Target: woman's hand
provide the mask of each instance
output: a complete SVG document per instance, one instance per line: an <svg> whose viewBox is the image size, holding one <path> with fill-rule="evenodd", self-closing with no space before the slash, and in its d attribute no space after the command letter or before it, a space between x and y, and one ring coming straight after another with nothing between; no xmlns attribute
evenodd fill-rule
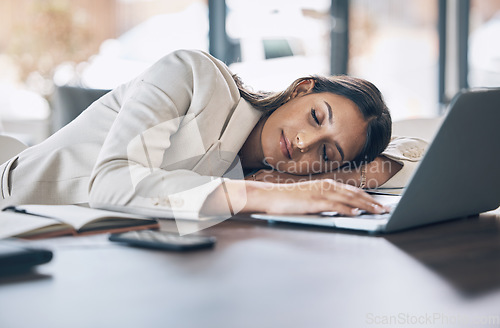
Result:
<svg viewBox="0 0 500 328"><path fill-rule="evenodd" d="M247 199L245 207L243 209L244 212L260 212L280 214L291 214L316 213L324 211L335 211L345 215L358 215L360 210L364 210L370 213L383 213L387 210L369 195L361 189L329 179L283 184L268 183L247 181L246 186L247 191L246 195Z"/></svg>

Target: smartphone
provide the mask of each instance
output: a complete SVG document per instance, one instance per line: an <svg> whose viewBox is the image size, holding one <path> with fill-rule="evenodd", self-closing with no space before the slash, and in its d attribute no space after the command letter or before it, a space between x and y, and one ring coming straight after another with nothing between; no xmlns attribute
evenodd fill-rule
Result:
<svg viewBox="0 0 500 328"><path fill-rule="evenodd" d="M139 231L128 231L130 232L112 234L109 236L109 240L115 242L120 242L135 246L149 248L179 251L185 251L213 247L216 241L215 237L210 236L188 235L180 236L174 233L161 231L149 230L141 230Z"/></svg>

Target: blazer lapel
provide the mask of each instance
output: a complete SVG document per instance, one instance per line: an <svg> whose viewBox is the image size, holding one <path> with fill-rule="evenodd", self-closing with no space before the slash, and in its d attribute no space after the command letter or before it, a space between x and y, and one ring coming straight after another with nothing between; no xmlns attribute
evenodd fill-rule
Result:
<svg viewBox="0 0 500 328"><path fill-rule="evenodd" d="M227 161L232 162L255 126L260 119L263 113L259 111L252 106L247 101L241 98L220 139L221 145L220 144L221 157Z"/></svg>
<svg viewBox="0 0 500 328"><path fill-rule="evenodd" d="M202 175L217 176L222 176L230 167L242 146L262 115L262 112L258 111L245 100L241 98L238 103L219 140L212 144L192 170Z"/></svg>

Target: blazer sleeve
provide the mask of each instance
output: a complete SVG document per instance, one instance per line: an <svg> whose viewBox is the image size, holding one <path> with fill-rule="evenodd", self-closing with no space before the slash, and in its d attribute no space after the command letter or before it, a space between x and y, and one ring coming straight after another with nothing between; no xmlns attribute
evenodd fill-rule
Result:
<svg viewBox="0 0 500 328"><path fill-rule="evenodd" d="M397 162L403 166L401 170L396 173L393 177L380 186L382 188L400 188L405 187L408 181L417 167L424 154L428 144L425 140L418 138L396 136L392 138L390 143L386 149L381 155L382 155Z"/></svg>
<svg viewBox="0 0 500 328"><path fill-rule="evenodd" d="M190 170L180 168L169 171L161 168L166 150L171 146L172 137L186 121L195 120L197 115L208 105L217 86L227 89L228 97L234 94L234 87L225 84L235 83L219 70L222 64L202 52L190 51L177 51L165 57L128 85L121 95L121 106L104 142L91 175L89 186L89 206L99 208L121 210L125 207L131 212L146 213L152 209L157 217L172 217L173 213L196 218L207 196L223 182L221 178L200 175Z"/></svg>

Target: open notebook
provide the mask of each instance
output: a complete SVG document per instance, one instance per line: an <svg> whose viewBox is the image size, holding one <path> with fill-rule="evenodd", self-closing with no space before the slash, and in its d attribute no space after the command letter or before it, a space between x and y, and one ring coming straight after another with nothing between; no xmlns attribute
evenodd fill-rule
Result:
<svg viewBox="0 0 500 328"><path fill-rule="evenodd" d="M122 232L131 230L150 229L158 228L158 222L153 219L125 213L94 209L86 207L74 205L20 205L22 206L9 207L0 212L0 238L15 237L34 239L52 237L64 235L76 235L109 232Z"/></svg>

